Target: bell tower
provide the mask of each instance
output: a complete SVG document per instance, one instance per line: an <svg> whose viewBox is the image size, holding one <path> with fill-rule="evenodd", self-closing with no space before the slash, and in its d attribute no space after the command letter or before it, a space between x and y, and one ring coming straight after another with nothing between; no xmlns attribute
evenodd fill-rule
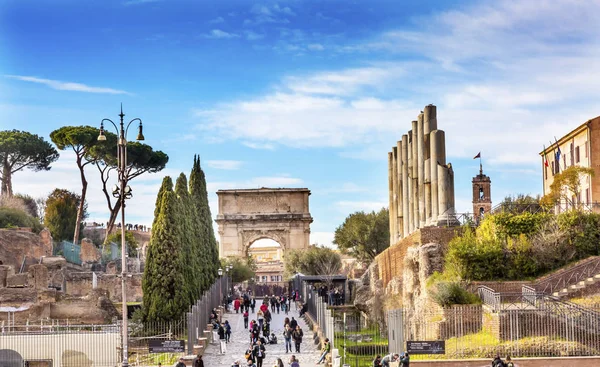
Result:
<svg viewBox="0 0 600 367"><path fill-rule="evenodd" d="M480 160L480 170L478 175L474 177L472 181L473 193L473 207L474 219L477 225L484 217L484 216L491 212L492 207L491 192L491 179L483 173L482 165Z"/></svg>

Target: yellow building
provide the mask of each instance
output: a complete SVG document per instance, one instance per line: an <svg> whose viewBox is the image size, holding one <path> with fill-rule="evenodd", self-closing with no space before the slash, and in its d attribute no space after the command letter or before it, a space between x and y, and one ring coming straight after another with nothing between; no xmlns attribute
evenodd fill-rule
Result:
<svg viewBox="0 0 600 367"><path fill-rule="evenodd" d="M552 183L556 174L571 166L575 165L594 169L595 173L594 177L587 176L582 178L580 182L581 191L577 198L574 194L570 201L565 200L560 203L557 208L559 211L567 209L575 204L583 206L584 209L591 210L600 206L600 116L587 121L553 143L540 153L541 159L543 179L543 191L544 195L548 194ZM560 160L557 160L557 153L560 147Z"/></svg>
<svg viewBox="0 0 600 367"><path fill-rule="evenodd" d="M261 247L249 247L248 254L254 258L257 263L265 262L282 261L282 249L278 244L277 246Z"/></svg>

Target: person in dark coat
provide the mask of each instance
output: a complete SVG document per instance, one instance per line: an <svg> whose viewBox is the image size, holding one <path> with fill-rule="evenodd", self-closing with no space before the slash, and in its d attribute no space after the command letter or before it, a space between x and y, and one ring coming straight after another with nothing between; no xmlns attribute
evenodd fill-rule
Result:
<svg viewBox="0 0 600 367"><path fill-rule="evenodd" d="M292 336L293 341L294 339L296 353L300 353L300 346L302 342L303 334L303 332L299 325L295 327L297 328L293 331Z"/></svg>
<svg viewBox="0 0 600 367"><path fill-rule="evenodd" d="M293 316L289 324L292 329L295 330L298 325L297 320L293 319L295 318Z"/></svg>
<svg viewBox="0 0 600 367"><path fill-rule="evenodd" d="M198 354L196 358L194 360L192 366L195 367L204 367L204 363L202 359L202 355L200 354Z"/></svg>
<svg viewBox="0 0 600 367"><path fill-rule="evenodd" d="M262 367L263 361L265 357L265 348L261 341L257 341L256 345L254 346L253 353L256 360L256 363L257 367Z"/></svg>

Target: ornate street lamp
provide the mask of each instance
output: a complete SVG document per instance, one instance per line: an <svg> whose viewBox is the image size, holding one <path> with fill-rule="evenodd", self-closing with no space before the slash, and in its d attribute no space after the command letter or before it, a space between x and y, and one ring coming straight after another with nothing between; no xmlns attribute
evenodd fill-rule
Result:
<svg viewBox="0 0 600 367"><path fill-rule="evenodd" d="M144 141L142 122L138 117L130 121L125 128L123 119L125 115L122 110L122 105L121 103L120 122L120 128L111 120L106 118L101 121L100 132L97 141L106 141L106 137L104 129L104 122L107 121L113 125L118 134L117 151L117 168L119 185L115 185L112 191L112 195L119 200L121 207L121 244L122 268L121 272L122 300L122 346L123 356L122 367L128 367L128 318L126 296L126 283L127 269L125 231L125 200L132 198L132 191L130 186L126 185L127 165L127 142L126 138L129 127L134 121L139 122L137 140Z"/></svg>

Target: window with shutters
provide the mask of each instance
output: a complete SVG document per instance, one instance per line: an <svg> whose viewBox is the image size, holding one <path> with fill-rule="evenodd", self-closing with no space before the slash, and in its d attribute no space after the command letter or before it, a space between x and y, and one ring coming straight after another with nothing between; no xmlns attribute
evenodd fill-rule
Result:
<svg viewBox="0 0 600 367"><path fill-rule="evenodd" d="M587 158L589 157L588 148L588 141L586 141L585 144L585 157Z"/></svg>
<svg viewBox="0 0 600 367"><path fill-rule="evenodd" d="M580 162L580 148L578 145L575 149L575 162L578 163Z"/></svg>
<svg viewBox="0 0 600 367"><path fill-rule="evenodd" d="M572 142L570 145L570 164L571 166L574 165L574 145Z"/></svg>
<svg viewBox="0 0 600 367"><path fill-rule="evenodd" d="M588 188L586 188L586 204L589 204L590 202L590 189Z"/></svg>

